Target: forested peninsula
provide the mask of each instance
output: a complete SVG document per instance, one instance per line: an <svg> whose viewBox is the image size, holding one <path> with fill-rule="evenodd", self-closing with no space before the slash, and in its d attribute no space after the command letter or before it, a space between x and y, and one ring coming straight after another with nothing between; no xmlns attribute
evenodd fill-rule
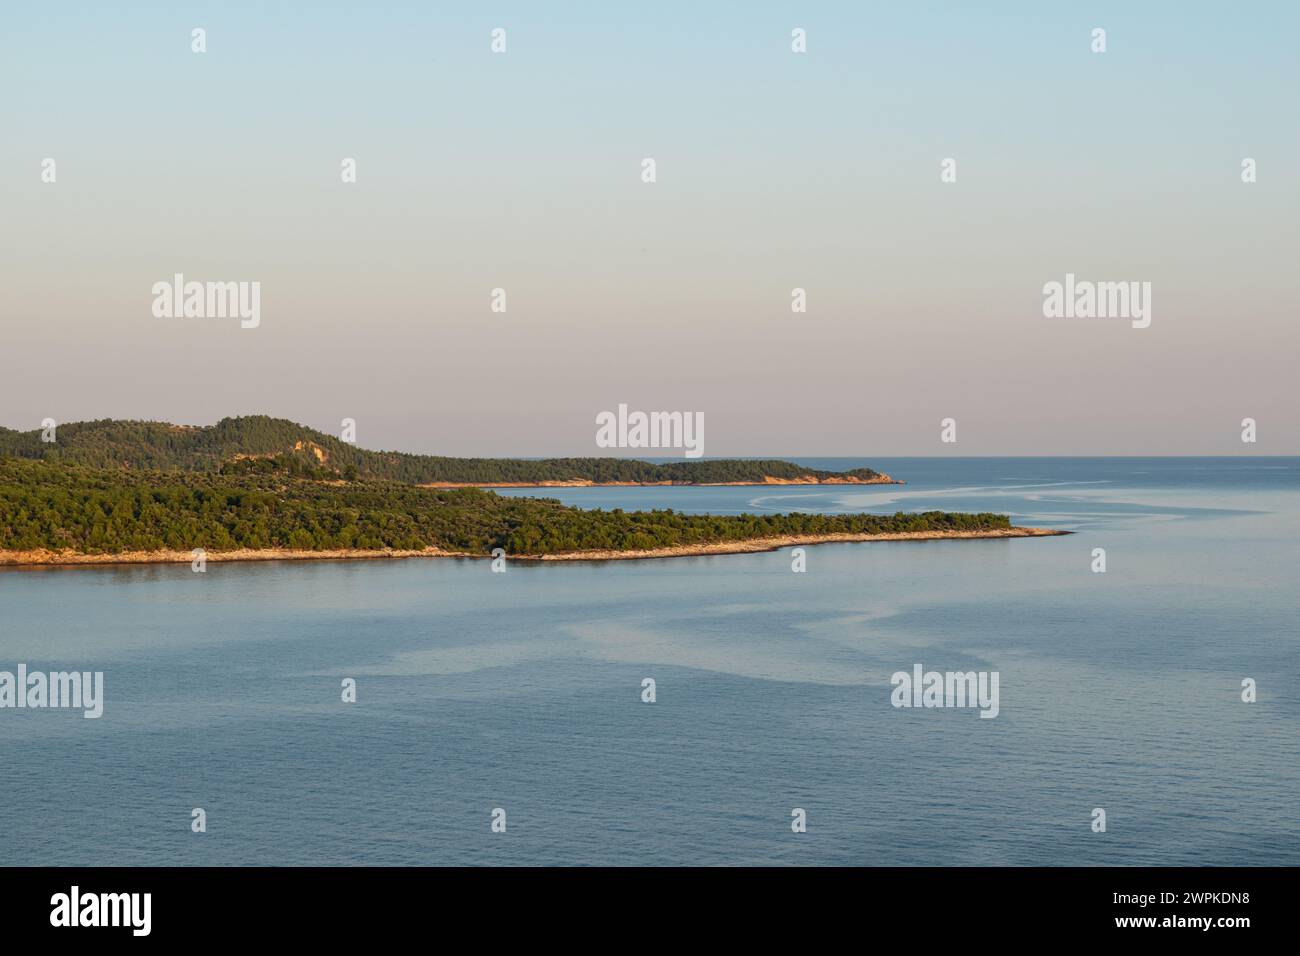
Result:
<svg viewBox="0 0 1300 956"><path fill-rule="evenodd" d="M440 481L473 481L482 476L573 481L577 470L588 476L665 476L782 478L769 472L788 466L790 480L852 473L812 473L786 462L719 461L657 465L619 459L557 459L545 462L450 458L363 451L319 433L273 419L230 419L208 430L144 423L94 423L59 426L56 442L31 442L31 433L0 432L0 566L191 561L198 548L208 560L502 555L535 560L638 558L767 550L794 544L899 539L1039 536L1056 532L1013 527L1006 515L950 513L699 515L672 510L633 511L574 508L550 498L502 496L476 487L427 487Z"/></svg>

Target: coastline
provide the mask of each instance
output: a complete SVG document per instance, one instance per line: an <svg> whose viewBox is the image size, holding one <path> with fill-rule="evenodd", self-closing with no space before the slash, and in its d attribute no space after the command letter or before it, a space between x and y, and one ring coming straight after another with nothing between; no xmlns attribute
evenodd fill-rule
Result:
<svg viewBox="0 0 1300 956"><path fill-rule="evenodd" d="M1040 528L1013 527L1009 528L971 531L941 531L897 532L874 534L837 533L818 535L798 535L767 537L709 544L685 545L635 551L581 551L539 556L531 559L545 561L597 560L622 560L769 552L788 547L833 543L843 543L967 539L999 539L1058 536L1072 534L1068 531Z"/></svg>
<svg viewBox="0 0 1300 956"><path fill-rule="evenodd" d="M506 555L510 561L543 561L628 560L767 552L787 547L832 543L914 540L1015 538L1068 535L1073 532L1040 528L1014 527L979 531L937 531L860 534L844 533L769 537L632 551L598 550L541 555ZM40 549L28 551L0 551L0 567L71 567L129 565L189 564L193 562L193 552L164 550L95 554ZM460 558L491 559L492 555L428 548L415 550L384 550L344 549L316 551L297 549L244 549L222 552L207 552L204 559L210 563L241 561L350 560L424 558Z"/></svg>
<svg viewBox="0 0 1300 956"><path fill-rule="evenodd" d="M872 479L838 478L819 479L810 476L790 479L767 477L760 481L710 482L684 482L680 481L638 482L626 481L598 482L588 479L570 479L535 482L445 482L419 483L416 487L435 489L478 488L574 488L597 487L737 487L787 485L900 485L906 483L884 474Z"/></svg>

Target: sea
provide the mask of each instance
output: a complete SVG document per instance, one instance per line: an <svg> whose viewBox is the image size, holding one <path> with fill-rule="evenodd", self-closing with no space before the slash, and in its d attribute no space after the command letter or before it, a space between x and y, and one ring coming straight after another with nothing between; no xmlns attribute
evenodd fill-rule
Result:
<svg viewBox="0 0 1300 956"><path fill-rule="evenodd" d="M1074 531L1065 537L827 544L765 553L626 561L537 563L442 559L207 564L0 570L0 670L103 672L103 714L94 720L73 709L0 708L0 865L1300 865L1300 458L1232 458L796 458L818 468L875 467L907 482L897 486L658 487L512 490L585 507L720 513L997 511L1021 524ZM997 717L970 706L896 707L894 674L927 671L998 675Z"/></svg>

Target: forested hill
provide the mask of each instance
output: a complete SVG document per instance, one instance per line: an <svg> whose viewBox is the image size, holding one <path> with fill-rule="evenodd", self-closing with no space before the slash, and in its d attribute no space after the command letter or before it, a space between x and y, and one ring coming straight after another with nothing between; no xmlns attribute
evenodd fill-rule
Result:
<svg viewBox="0 0 1300 956"><path fill-rule="evenodd" d="M883 476L867 467L840 473L816 470L783 461L717 460L683 460L659 465L627 458L570 458L541 460L454 458L361 449L332 436L290 421L263 416L227 418L212 426L185 426L156 422L102 420L57 425L54 442L43 442L41 430L22 432L0 427L0 458L40 459L92 467L204 472L257 470L260 461L277 460L277 470L288 466L311 472L412 483L524 483L561 481L718 483L778 480L880 481Z"/></svg>
<svg viewBox="0 0 1300 956"><path fill-rule="evenodd" d="M217 553L238 550L437 549L485 556L498 547L515 556L598 550L634 551L800 535L912 533L964 534L1005 532L1012 529L1007 515L951 513L695 515L666 511L580 510L546 498L504 496L474 488L435 490L400 482L316 480L312 477L277 474L204 474L111 469L9 459L0 461L0 553L42 550L97 555L203 548Z"/></svg>

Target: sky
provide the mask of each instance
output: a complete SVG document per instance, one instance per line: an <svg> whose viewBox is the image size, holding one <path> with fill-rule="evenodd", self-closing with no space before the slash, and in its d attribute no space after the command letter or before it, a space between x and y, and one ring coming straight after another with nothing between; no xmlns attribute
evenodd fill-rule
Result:
<svg viewBox="0 0 1300 956"><path fill-rule="evenodd" d="M707 456L1300 454L1298 122L1300 6L1290 3L988 3L697 3L14 4L0 22L0 262L0 425L28 430L42 422L124 417L207 425L232 414L273 414L334 433L351 417L360 446L455 455L597 455L595 416L618 407L703 414ZM154 285L179 273L188 280L260 282L260 325L244 329L238 320L154 316ZM1151 283L1150 327L1121 318L1046 318L1043 286L1071 273L1083 280ZM941 442L942 419L955 419L957 442ZM1257 442L1240 441L1246 417L1257 421ZM793 289L806 290L807 311L791 311ZM806 53L791 51L793 29L806 31ZM1244 158L1256 160L1256 182L1241 181ZM194 28L206 30L206 53L192 51ZM356 182L341 179L343 159L356 160ZM1106 52L1093 52L1093 29L1106 30ZM491 310L493 289L505 289L506 311ZM506 52L491 50L495 28L505 29ZM655 182L642 181L643 159L655 159Z"/></svg>

